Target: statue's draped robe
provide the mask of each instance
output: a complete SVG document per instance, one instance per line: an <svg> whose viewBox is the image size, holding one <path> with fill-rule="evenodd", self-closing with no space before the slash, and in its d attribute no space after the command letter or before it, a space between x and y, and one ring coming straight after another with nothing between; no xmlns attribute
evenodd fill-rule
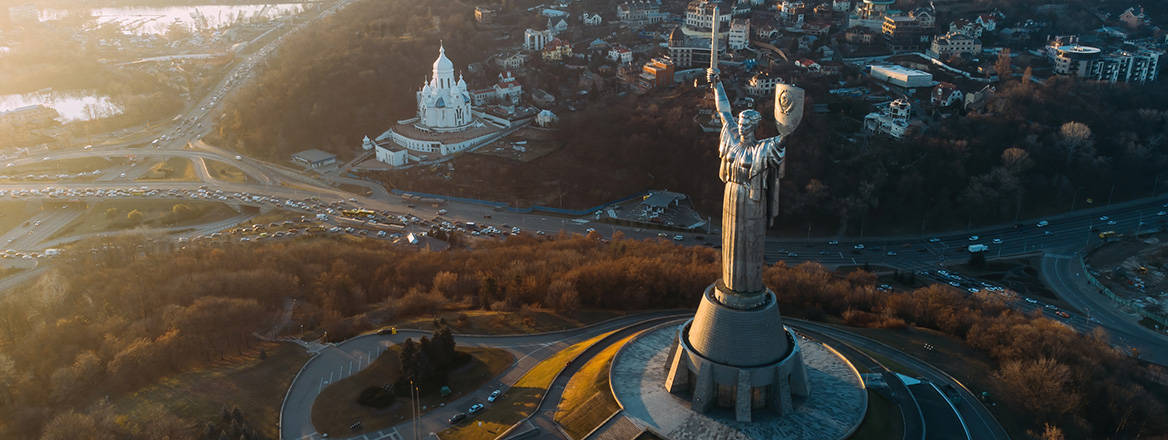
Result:
<svg viewBox="0 0 1168 440"><path fill-rule="evenodd" d="M766 291L762 279L762 269L767 225L778 215L779 180L784 172L783 156L785 152L778 137L760 140L751 145L743 145L737 121L729 112L722 112L723 127L721 131L719 146L720 165L719 176L725 185L722 220L722 280L726 288L742 294L760 294Z"/></svg>

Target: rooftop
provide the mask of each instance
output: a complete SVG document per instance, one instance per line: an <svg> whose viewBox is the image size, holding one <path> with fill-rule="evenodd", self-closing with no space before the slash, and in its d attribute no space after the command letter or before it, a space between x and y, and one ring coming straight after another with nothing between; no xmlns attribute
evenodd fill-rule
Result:
<svg viewBox="0 0 1168 440"><path fill-rule="evenodd" d="M293 158L312 163L320 162L337 158L334 154L317 149L309 149L293 154Z"/></svg>

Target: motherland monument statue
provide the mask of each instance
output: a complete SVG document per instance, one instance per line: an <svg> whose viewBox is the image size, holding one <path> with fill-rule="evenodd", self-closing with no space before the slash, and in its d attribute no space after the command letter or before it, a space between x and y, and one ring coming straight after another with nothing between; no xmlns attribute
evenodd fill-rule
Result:
<svg viewBox="0 0 1168 440"><path fill-rule="evenodd" d="M665 386L669 392L677 394L691 393L692 409L706 413L712 406L733 408L736 421L749 422L755 409L768 408L780 414L792 411L793 396L806 397L810 391L798 342L794 334L783 326L775 294L763 284L762 273L766 230L778 215L779 181L785 170L785 139L800 123L803 112L804 91L792 85L776 85L774 115L779 136L757 140L754 135L763 115L755 110L743 110L735 119L729 100L720 80L717 62L718 14L715 8L711 45L711 63L707 73L722 126L718 147L720 162L719 177L725 184L721 229L722 239L721 278L706 289L694 318L680 327L677 347L672 356Z"/></svg>

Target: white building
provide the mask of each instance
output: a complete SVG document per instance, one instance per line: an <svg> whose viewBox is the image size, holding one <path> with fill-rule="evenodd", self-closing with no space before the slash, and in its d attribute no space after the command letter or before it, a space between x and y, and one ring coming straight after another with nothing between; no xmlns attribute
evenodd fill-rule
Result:
<svg viewBox="0 0 1168 440"><path fill-rule="evenodd" d="M974 55L980 54L982 47L980 40L971 36L961 33L950 33L945 35L935 37L930 47L929 54L938 58L945 59L952 55L967 53Z"/></svg>
<svg viewBox="0 0 1168 440"><path fill-rule="evenodd" d="M909 118L911 114L911 104L906 100L901 98L891 102L887 107L883 107L879 111L871 113L866 116L864 121L865 129L873 133L886 134L895 138L902 138L909 126Z"/></svg>
<svg viewBox="0 0 1168 440"><path fill-rule="evenodd" d="M609 49L608 58L609 59L620 64L628 64L632 62L633 58L633 54L630 49L622 45L617 45Z"/></svg>
<svg viewBox="0 0 1168 440"><path fill-rule="evenodd" d="M602 17L598 14L584 13L581 18L583 24L588 26L592 26L601 25L603 21Z"/></svg>
<svg viewBox="0 0 1168 440"><path fill-rule="evenodd" d="M718 0L691 0L687 5L685 21L682 29L687 35L703 37L708 37L712 28L714 9L721 4ZM718 10L720 34L727 34L732 15L732 8L727 7Z"/></svg>
<svg viewBox="0 0 1168 440"><path fill-rule="evenodd" d="M554 125L558 121L558 117L554 113L550 111L545 109L540 111L537 115L535 119L536 126L545 127L549 127Z"/></svg>
<svg viewBox="0 0 1168 440"><path fill-rule="evenodd" d="M783 0L778 4L778 8L780 11L780 19L785 22L795 21L799 16L804 14L808 9L806 5L803 1L793 0Z"/></svg>
<svg viewBox="0 0 1168 440"><path fill-rule="evenodd" d="M471 121L471 100L467 86L461 75L455 80L453 63L445 56L444 47L440 47L439 58L434 62L432 78L416 94L419 121L429 128L440 131L445 130L458 130L466 127Z"/></svg>
<svg viewBox="0 0 1168 440"><path fill-rule="evenodd" d="M499 74L497 83L490 87L471 91L472 104L476 106L481 106L493 104L513 105L517 105L520 101L522 94L522 87L510 71Z"/></svg>
<svg viewBox="0 0 1168 440"><path fill-rule="evenodd" d="M660 11L660 0L629 0L617 6L617 17L619 21L628 24L651 24L658 23L664 20L668 14Z"/></svg>
<svg viewBox="0 0 1168 440"><path fill-rule="evenodd" d="M836 12L847 12L851 10L851 0L832 0L832 10Z"/></svg>
<svg viewBox="0 0 1168 440"><path fill-rule="evenodd" d="M376 139L375 151L377 160L396 166L402 166L410 162L431 161L478 146L496 137L501 127L489 123L472 111L472 98L465 81L461 76L456 77L453 63L446 57L444 48L440 48L439 55L433 64L431 76L417 93L417 117L400 121Z"/></svg>
<svg viewBox="0 0 1168 440"><path fill-rule="evenodd" d="M496 58L496 63L502 68L511 70L518 69L524 65L528 59L528 55L522 52L516 52L510 54L502 55Z"/></svg>
<svg viewBox="0 0 1168 440"><path fill-rule="evenodd" d="M942 107L949 107L958 104L964 104L964 95L954 84L947 82L942 82L934 87L930 95L930 103L935 106Z"/></svg>
<svg viewBox="0 0 1168 440"><path fill-rule="evenodd" d="M949 34L960 33L975 38L980 38L983 32L983 28L975 22L967 19L959 19L950 23L949 28Z"/></svg>
<svg viewBox="0 0 1168 440"><path fill-rule="evenodd" d="M1158 62L1161 51L1144 48L1134 48L1130 50L1119 50L1106 54L1099 48L1079 45L1063 45L1050 51L1054 73L1087 79L1111 82L1142 82L1153 81L1157 78L1159 68Z"/></svg>
<svg viewBox="0 0 1168 440"><path fill-rule="evenodd" d="M553 24L549 21L548 29L551 31L553 36L558 35L564 32L568 29L568 23L564 19L560 19Z"/></svg>
<svg viewBox="0 0 1168 440"><path fill-rule="evenodd" d="M758 72L749 79L745 86L745 90L748 95L756 98L770 96L774 91L777 84L781 82L780 78L769 74L765 72Z"/></svg>
<svg viewBox="0 0 1168 440"><path fill-rule="evenodd" d="M728 44L731 49L736 50L741 50L747 48L750 42L750 19L733 19L731 23L728 39Z"/></svg>
<svg viewBox="0 0 1168 440"><path fill-rule="evenodd" d="M537 30L529 28L525 30L524 37L524 49L531 51L541 51L554 37L554 36L551 30Z"/></svg>
<svg viewBox="0 0 1168 440"><path fill-rule="evenodd" d="M906 88L926 87L933 85L932 76L930 73L904 67L897 65L869 65L870 74L873 79L887 82L891 84Z"/></svg>

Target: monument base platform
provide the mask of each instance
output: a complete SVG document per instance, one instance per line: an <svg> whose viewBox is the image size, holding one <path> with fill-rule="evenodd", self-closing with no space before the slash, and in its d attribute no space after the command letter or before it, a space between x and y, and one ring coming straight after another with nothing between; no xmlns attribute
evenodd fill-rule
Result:
<svg viewBox="0 0 1168 440"><path fill-rule="evenodd" d="M685 395L676 395L666 390L666 377L669 373L673 354L682 325L668 325L642 334L624 346L613 361L610 379L615 396L629 419L645 428L651 428L673 440L706 439L787 439L830 440L847 438L858 428L867 410L867 393L860 375L847 359L828 346L790 332L801 354L809 393L806 397L795 397L789 409L780 415L770 411L756 411L749 422L736 420L738 415L735 410L713 406L704 412L697 411Z"/></svg>

